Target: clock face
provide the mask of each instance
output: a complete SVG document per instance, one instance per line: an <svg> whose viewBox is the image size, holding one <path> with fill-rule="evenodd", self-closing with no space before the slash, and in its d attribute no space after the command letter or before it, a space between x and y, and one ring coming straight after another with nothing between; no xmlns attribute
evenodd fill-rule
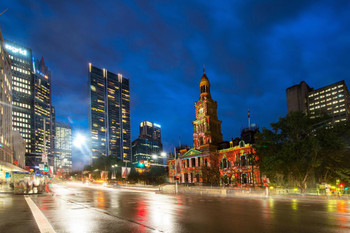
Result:
<svg viewBox="0 0 350 233"><path fill-rule="evenodd" d="M203 108L200 108L199 111L199 113L203 113Z"/></svg>

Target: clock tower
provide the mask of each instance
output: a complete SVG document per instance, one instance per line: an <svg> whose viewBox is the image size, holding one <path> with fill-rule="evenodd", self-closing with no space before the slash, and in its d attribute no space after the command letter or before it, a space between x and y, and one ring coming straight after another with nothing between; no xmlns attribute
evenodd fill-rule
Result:
<svg viewBox="0 0 350 233"><path fill-rule="evenodd" d="M205 73L205 69L203 67L203 75L200 82L200 96L199 101L195 102L196 118L193 122L194 131L193 138L194 148L204 150L215 150L218 143L222 142L223 138L221 131L221 122L217 116L217 102L211 98L210 89L210 85L209 80Z"/></svg>

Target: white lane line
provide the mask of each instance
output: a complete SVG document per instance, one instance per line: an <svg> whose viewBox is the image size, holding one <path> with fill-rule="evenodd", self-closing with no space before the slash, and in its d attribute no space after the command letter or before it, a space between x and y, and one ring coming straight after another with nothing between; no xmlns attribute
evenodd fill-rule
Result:
<svg viewBox="0 0 350 233"><path fill-rule="evenodd" d="M25 195L25 199L27 203L30 208L38 226L41 233L55 233L55 231L52 226L48 221L47 219L41 211L33 201L30 197L26 196Z"/></svg>

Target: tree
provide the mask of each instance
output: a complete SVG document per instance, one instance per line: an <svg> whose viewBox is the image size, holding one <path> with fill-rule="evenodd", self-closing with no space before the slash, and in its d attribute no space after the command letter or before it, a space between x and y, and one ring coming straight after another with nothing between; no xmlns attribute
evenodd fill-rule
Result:
<svg viewBox="0 0 350 233"><path fill-rule="evenodd" d="M202 172L203 182L204 183L216 186L219 185L220 181L220 177L219 164L218 156L216 153L210 152L208 153L209 163L206 164L205 161L202 168ZM206 159L208 158L203 158Z"/></svg>
<svg viewBox="0 0 350 233"><path fill-rule="evenodd" d="M147 184L157 185L165 183L167 176L168 173L167 172L166 168L165 168L161 166L152 166L150 169L144 172L139 175L139 179L143 181Z"/></svg>
<svg viewBox="0 0 350 233"><path fill-rule="evenodd" d="M301 112L293 112L284 117L279 119L279 122L271 124L272 130L264 128L261 133L257 135L257 141L255 145L257 153L260 158L260 166L263 173L269 176L271 180L277 179L277 177L282 175L284 182L288 182L296 185L304 193L312 176L318 180L327 174L341 174L345 177L350 174L347 173L350 163L340 165L345 156L346 151L344 139L342 136L348 129L348 127L332 126L326 123L329 118L324 115L312 120Z"/></svg>

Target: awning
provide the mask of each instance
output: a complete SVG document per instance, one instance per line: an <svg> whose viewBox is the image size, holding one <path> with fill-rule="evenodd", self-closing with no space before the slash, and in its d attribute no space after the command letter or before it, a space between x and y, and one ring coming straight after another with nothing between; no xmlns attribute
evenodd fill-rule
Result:
<svg viewBox="0 0 350 233"><path fill-rule="evenodd" d="M27 172L27 171L17 166L7 162L1 161L0 162L0 169L2 169L8 171L12 171Z"/></svg>

